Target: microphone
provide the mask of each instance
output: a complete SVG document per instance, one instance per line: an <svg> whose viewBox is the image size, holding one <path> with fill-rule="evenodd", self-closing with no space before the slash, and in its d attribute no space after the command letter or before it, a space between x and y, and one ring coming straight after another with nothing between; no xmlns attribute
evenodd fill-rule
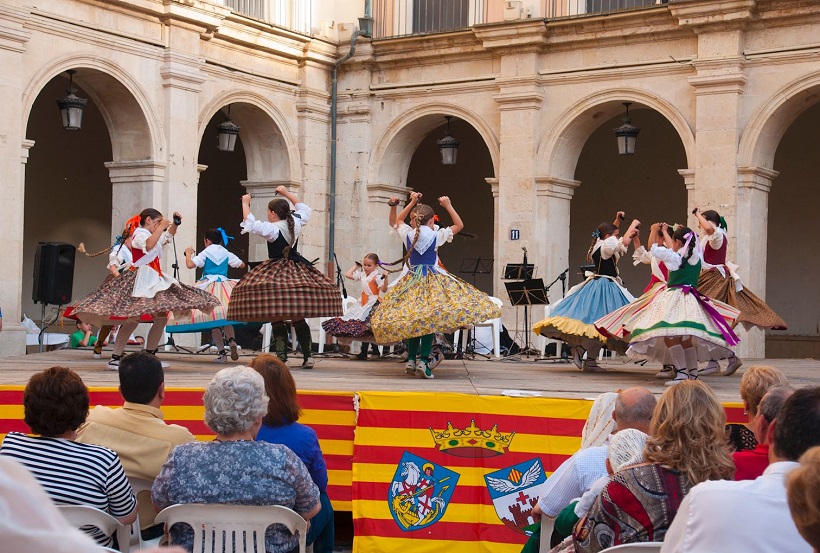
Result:
<svg viewBox="0 0 820 553"><path fill-rule="evenodd" d="M526 247L522 247L522 250L526 253L527 253L527 249Z"/></svg>

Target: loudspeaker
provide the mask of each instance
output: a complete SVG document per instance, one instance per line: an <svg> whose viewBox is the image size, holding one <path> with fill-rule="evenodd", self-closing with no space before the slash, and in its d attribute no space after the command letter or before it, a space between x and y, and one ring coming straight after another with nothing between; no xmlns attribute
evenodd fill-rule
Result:
<svg viewBox="0 0 820 553"><path fill-rule="evenodd" d="M34 302L56 305L65 305L71 302L73 285L74 268L76 248L72 244L49 242L40 242L37 246L33 273L34 281L32 297Z"/></svg>

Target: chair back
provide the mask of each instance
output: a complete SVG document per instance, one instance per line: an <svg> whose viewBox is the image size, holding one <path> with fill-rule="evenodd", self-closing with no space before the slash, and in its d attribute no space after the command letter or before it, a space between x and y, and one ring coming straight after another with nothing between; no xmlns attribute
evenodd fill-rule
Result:
<svg viewBox="0 0 820 553"><path fill-rule="evenodd" d="M265 531L271 524L282 524L293 534L299 536L299 553L305 553L306 547L307 521L300 515L287 507L275 505L265 506L223 505L219 504L184 504L168 506L156 516L156 521L165 523L168 530L175 523L183 523L191 526L194 530L193 550L197 552L212 553L222 553L223 549L227 553L254 552L265 551Z"/></svg>
<svg viewBox="0 0 820 553"><path fill-rule="evenodd" d="M645 553L660 552L663 544L663 542L638 542L636 543L625 544L611 547L602 551L610 552L629 553Z"/></svg>
<svg viewBox="0 0 820 553"><path fill-rule="evenodd" d="M83 527L90 526L100 529L106 536L110 536L116 533L119 551L123 553L129 553L130 549L130 526L126 526L122 524L109 514L93 507L77 505L57 505L58 509L65 519L73 526L79 529Z"/></svg>
<svg viewBox="0 0 820 553"><path fill-rule="evenodd" d="M348 296L347 298L343 298L342 305L343 303L343 313L347 313L350 309L361 300L352 296Z"/></svg>
<svg viewBox="0 0 820 553"><path fill-rule="evenodd" d="M153 510L150 497L153 481L134 477L128 477L128 479L138 503L138 514L137 518L131 526L130 545L133 548L139 549L143 548L143 542L141 538L141 523L139 511L143 511L143 515L148 511L142 507L142 503L147 502L151 510ZM140 496L141 492L143 495L141 504ZM152 520L146 520L145 522L152 522ZM147 491L147 497L145 494Z"/></svg>

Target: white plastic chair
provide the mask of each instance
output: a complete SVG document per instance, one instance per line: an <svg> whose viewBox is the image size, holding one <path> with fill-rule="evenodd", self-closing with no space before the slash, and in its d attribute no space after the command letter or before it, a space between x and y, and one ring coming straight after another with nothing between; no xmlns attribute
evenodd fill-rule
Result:
<svg viewBox="0 0 820 553"><path fill-rule="evenodd" d="M262 352L269 352L272 340L272 323L265 323L260 330L262 337ZM297 343L297 339L295 330L293 326L294 325L290 325L291 335L291 343L294 347Z"/></svg>
<svg viewBox="0 0 820 553"><path fill-rule="evenodd" d="M129 553L130 549L130 527L122 524L109 514L103 511L88 506L74 505L57 505L58 509L65 519L73 526L79 529L85 526L92 526L101 530L107 537L116 534L119 551L123 553Z"/></svg>
<svg viewBox="0 0 820 553"><path fill-rule="evenodd" d="M540 546L539 551L546 552L550 551L552 548L550 545L555 523L555 519L542 514L541 519L540 541L539 542Z"/></svg>
<svg viewBox="0 0 820 553"><path fill-rule="evenodd" d="M663 542L640 542L636 543L626 544L611 547L602 551L611 552L616 551L620 553L643 553L660 552L663 544Z"/></svg>
<svg viewBox="0 0 820 553"><path fill-rule="evenodd" d="M488 320L466 328L485 327L492 327L493 347L494 356L497 358L501 358L500 347L500 338L502 323L501 317ZM461 331L463 329L456 329L454 337L454 342L458 344L461 340L462 350L465 348L463 341L467 333ZM498 298L490 296L489 299L499 307L503 307L503 301Z"/></svg>
<svg viewBox="0 0 820 553"><path fill-rule="evenodd" d="M269 506L253 506L210 504L185 504L168 506L156 516L156 521L165 523L168 530L174 523L186 523L194 529L193 551L206 553L222 553L223 549L227 553L248 552L259 551L265 551L265 531L271 524L283 524L293 534L299 534L299 553L306 553L307 521L300 515L287 507L275 505Z"/></svg>
<svg viewBox="0 0 820 553"><path fill-rule="evenodd" d="M322 326L323 322L331 319L331 317L323 317L319 319L318 351L318 353L323 353L325 348L326 338L326 333ZM343 313L346 314L352 306L356 304L357 299L350 296L343 298L342 302L343 308Z"/></svg>
<svg viewBox="0 0 820 553"><path fill-rule="evenodd" d="M139 514L140 493L147 492L150 505L150 497L153 481L134 477L128 477L128 479L138 503L138 514L137 518L131 526L130 545L131 548L142 549L145 543L142 539L141 534L141 524Z"/></svg>

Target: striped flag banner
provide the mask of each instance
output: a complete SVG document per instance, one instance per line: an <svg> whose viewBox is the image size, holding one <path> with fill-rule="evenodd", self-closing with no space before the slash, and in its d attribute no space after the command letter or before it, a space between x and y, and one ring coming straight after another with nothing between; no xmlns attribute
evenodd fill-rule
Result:
<svg viewBox="0 0 820 553"><path fill-rule="evenodd" d="M336 511L352 511L351 498L353 439L355 424L355 415L352 392L297 391L298 400L303 412L300 422L313 428L318 436L328 470L328 494ZM203 388L167 388L162 408L166 422L186 426L200 441L213 440L214 434L203 421ZM12 431L27 433L31 431L23 420L23 386L0 386L0 438ZM89 391L91 406L100 405L119 408L124 401L116 387L91 387Z"/></svg>
<svg viewBox="0 0 820 553"><path fill-rule="evenodd" d="M354 553L379 552L519 552L528 537L524 528L535 521L531 513L539 494L539 488L560 464L579 449L581 431L592 404L589 400L489 396L437 393L359 392L358 397L358 419L354 441L353 480ZM738 420L736 414L737 404L729 404L727 411L731 420Z"/></svg>

